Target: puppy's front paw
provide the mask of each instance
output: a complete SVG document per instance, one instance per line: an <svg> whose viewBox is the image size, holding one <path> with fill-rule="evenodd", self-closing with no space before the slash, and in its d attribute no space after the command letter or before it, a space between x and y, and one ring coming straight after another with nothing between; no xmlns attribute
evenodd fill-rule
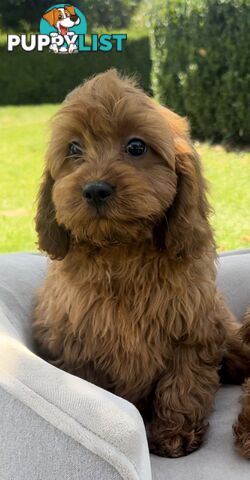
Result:
<svg viewBox="0 0 250 480"><path fill-rule="evenodd" d="M59 51L59 50L56 44L51 44L49 48L52 52L57 54Z"/></svg>
<svg viewBox="0 0 250 480"><path fill-rule="evenodd" d="M208 423L203 423L188 432L184 431L172 436L168 432L165 437L162 431L160 437L154 436L149 437L149 448L150 452L159 456L175 458L188 455L200 447L201 443L202 445L203 438L208 428Z"/></svg>
<svg viewBox="0 0 250 480"><path fill-rule="evenodd" d="M73 53L77 51L77 49L76 45L72 44L70 44L68 50L69 53Z"/></svg>

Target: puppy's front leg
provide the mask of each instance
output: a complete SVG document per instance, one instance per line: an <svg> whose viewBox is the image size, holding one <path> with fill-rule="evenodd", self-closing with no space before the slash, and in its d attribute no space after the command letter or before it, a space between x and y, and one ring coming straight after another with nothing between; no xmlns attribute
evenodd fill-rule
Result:
<svg viewBox="0 0 250 480"><path fill-rule="evenodd" d="M171 363L170 367L160 379L156 387L153 403L153 418L149 430L149 447L151 452L161 456L172 457L177 457L186 455L197 449L200 445L208 427L208 423L206 419L212 408L213 404L214 396L219 384L219 379L215 362L211 361L210 352L203 349L199 350L189 347L182 346L178 348Z"/></svg>

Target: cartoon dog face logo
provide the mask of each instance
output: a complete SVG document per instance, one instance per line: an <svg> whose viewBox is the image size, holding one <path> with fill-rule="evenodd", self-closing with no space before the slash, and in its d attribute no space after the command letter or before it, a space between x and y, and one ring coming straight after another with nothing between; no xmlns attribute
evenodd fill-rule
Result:
<svg viewBox="0 0 250 480"><path fill-rule="evenodd" d="M50 49L55 53L67 53L65 52L72 53L78 50L76 44L70 44L68 47L62 46L59 49L56 41L56 37L61 36L71 36L75 34L68 29L80 24L80 19L76 13L74 6L70 5L65 5L64 7L56 8L51 9L43 15L43 19L47 21L50 26L54 27L57 31L57 33L51 33L51 36L53 36L54 43L51 44Z"/></svg>

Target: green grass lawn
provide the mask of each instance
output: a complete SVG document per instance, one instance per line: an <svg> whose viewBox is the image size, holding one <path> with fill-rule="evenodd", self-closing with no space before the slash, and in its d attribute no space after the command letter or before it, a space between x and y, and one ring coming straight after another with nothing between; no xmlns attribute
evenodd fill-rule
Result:
<svg viewBox="0 0 250 480"><path fill-rule="evenodd" d="M40 106L10 107L0 108L0 122L1 128L0 153L0 252L15 251L29 251L36 250L36 238L33 219L35 210L35 198L42 170L43 158L48 138L49 120L58 107L53 105L44 105ZM216 214L210 219L215 229L218 248L219 251L231 249L249 247L250 241L249 209L250 201L250 152L245 151L227 152L220 146L210 146L206 144L198 144L197 147L203 161L205 174L210 183L210 199Z"/></svg>

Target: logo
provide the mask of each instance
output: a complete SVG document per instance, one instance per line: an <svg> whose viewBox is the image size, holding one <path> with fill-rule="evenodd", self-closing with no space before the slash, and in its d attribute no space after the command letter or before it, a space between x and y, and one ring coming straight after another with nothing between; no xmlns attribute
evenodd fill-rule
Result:
<svg viewBox="0 0 250 480"><path fill-rule="evenodd" d="M103 34L93 33L87 36L87 22L84 14L76 7L70 4L59 3L49 8L43 15L40 22L40 33L27 35L23 34L19 35L13 34L8 34L7 50L11 52L18 47L27 52L34 51L40 52L47 48L51 53L60 54L71 54L81 52L108 52L112 50L119 52L123 52L123 42L127 40L127 34L123 33L119 34Z"/></svg>
<svg viewBox="0 0 250 480"><path fill-rule="evenodd" d="M50 35L51 41L49 48L53 53L74 53L78 51L78 46L77 41L79 35L85 35L87 32L87 23L84 15L80 11L79 9L71 5L59 4L46 11L40 22L40 33L44 35Z"/></svg>

